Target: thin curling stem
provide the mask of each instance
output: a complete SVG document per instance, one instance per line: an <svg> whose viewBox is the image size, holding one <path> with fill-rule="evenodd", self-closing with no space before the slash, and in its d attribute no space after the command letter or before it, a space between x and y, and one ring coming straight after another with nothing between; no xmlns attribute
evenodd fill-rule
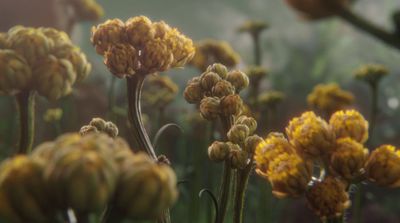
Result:
<svg viewBox="0 0 400 223"><path fill-rule="evenodd" d="M34 109L35 103L35 93L30 91L24 91L16 95L17 107L19 114L19 121L20 127L19 140L17 154L25 154L31 152L34 138L34 117L35 113Z"/></svg>
<svg viewBox="0 0 400 223"><path fill-rule="evenodd" d="M250 162L245 168L245 169L238 171L237 183L237 187L235 192L234 215L234 223L243 223L244 212L244 208L246 189L247 187L250 174L253 167L253 160L252 158Z"/></svg>
<svg viewBox="0 0 400 223"><path fill-rule="evenodd" d="M391 33L385 30L377 25L373 24L369 21L353 12L352 10L347 7L343 7L339 12L339 16L345 21L357 28L371 35L380 40L386 44L400 50L400 37L395 33Z"/></svg>
<svg viewBox="0 0 400 223"><path fill-rule="evenodd" d="M141 97L142 89L145 77L145 75L141 74L137 74L127 78L128 103L129 106L128 111L128 118L131 125L131 129L133 132L134 140L138 143L139 149L144 150L151 157L155 160L158 160L150 140L142 122L141 105L140 101Z"/></svg>

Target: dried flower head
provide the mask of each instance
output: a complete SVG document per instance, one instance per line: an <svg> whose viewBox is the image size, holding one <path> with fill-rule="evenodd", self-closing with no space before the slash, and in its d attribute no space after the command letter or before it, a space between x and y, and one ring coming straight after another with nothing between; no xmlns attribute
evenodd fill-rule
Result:
<svg viewBox="0 0 400 223"><path fill-rule="evenodd" d="M54 108L52 109L47 109L43 117L44 121L51 123L57 122L58 121L62 118L63 112L64 111L60 108Z"/></svg>
<svg viewBox="0 0 400 223"><path fill-rule="evenodd" d="M372 182L378 185L382 186L395 188L396 187L400 187L400 151L393 146L389 145L382 145L372 152L369 157L366 163L365 168L367 178Z"/></svg>
<svg viewBox="0 0 400 223"><path fill-rule="evenodd" d="M108 48L104 55L104 64L109 68L110 72L117 76L121 78L127 75L134 75L140 67L139 59L137 55L139 54L136 49L130 45L124 44L114 44Z"/></svg>
<svg viewBox="0 0 400 223"><path fill-rule="evenodd" d="M317 158L331 153L334 148L335 136L334 132L330 126L321 118L317 116L312 112L305 112L299 117L293 118L290 122L286 129L287 134L290 142L302 156L313 158Z"/></svg>
<svg viewBox="0 0 400 223"><path fill-rule="evenodd" d="M354 73L355 78L364 81L370 85L374 85L378 84L381 79L389 74L389 73L388 69L384 66L379 64L367 64L358 68Z"/></svg>
<svg viewBox="0 0 400 223"><path fill-rule="evenodd" d="M235 87L236 92L239 92L245 88L248 87L249 83L249 80L248 75L238 70L233 70L229 72L228 73L226 79L228 81Z"/></svg>
<svg viewBox="0 0 400 223"><path fill-rule="evenodd" d="M223 161L227 159L230 151L230 145L224 142L215 141L209 146L208 151L208 155L210 159L211 160L215 162L219 162Z"/></svg>
<svg viewBox="0 0 400 223"><path fill-rule="evenodd" d="M93 118L89 124L90 125L86 125L81 128L79 133L83 136L86 135L90 133L97 133L102 132L108 135L113 138L117 137L118 133L118 129L116 125L113 123L109 121L108 122L100 118Z"/></svg>
<svg viewBox="0 0 400 223"><path fill-rule="evenodd" d="M344 111L339 111L334 113L331 117L329 123L332 127L332 128L335 133L337 138L345 137L349 137L361 143L365 143L368 138L368 123L362 115L358 111L354 110L348 110Z"/></svg>
<svg viewBox="0 0 400 223"><path fill-rule="evenodd" d="M0 93L10 94L14 94L20 92L20 91L28 88L31 81L32 75L31 69L26 60L16 52L12 50L0 50Z"/></svg>
<svg viewBox="0 0 400 223"><path fill-rule="evenodd" d="M220 106L222 114L223 114L226 116L234 115L238 115L241 111L242 110L243 102L240 96L236 94L232 95L229 95L222 98L220 102Z"/></svg>
<svg viewBox="0 0 400 223"><path fill-rule="evenodd" d="M287 5L288 4L301 14L301 16L305 17L305 18L313 20L325 18L335 15L344 7L345 7L351 2L348 0L286 0Z"/></svg>
<svg viewBox="0 0 400 223"><path fill-rule="evenodd" d="M362 174L364 166L368 156L368 149L364 148L362 144L348 137L346 138L342 138L338 139L336 143L336 147L335 151L331 154L330 161L330 169L337 175L344 179L348 182L350 182L358 177Z"/></svg>
<svg viewBox="0 0 400 223"><path fill-rule="evenodd" d="M234 124L230 129L227 134L229 141L233 142L233 143L241 145L244 144L246 138L249 136L250 132L249 128L246 125L242 124Z"/></svg>
<svg viewBox="0 0 400 223"><path fill-rule="evenodd" d="M326 219L335 218L340 216L349 208L351 204L348 193L346 191L346 185L339 180L333 177L327 177L321 182L316 182L306 194L307 200L310 207L314 212L317 215L322 219Z"/></svg>
<svg viewBox="0 0 400 223"><path fill-rule="evenodd" d="M240 58L238 54L232 48L228 43L224 41L212 40L205 40L197 43L196 46L196 53L192 60L190 61L190 65L195 67L202 71L206 70L208 66L215 63L219 63L223 64L228 67L232 67L236 66L239 62Z"/></svg>
<svg viewBox="0 0 400 223"><path fill-rule="evenodd" d="M206 97L202 99L200 103L200 111L201 115L204 119L211 120L216 119L221 113L220 103L220 99L216 97Z"/></svg>
<svg viewBox="0 0 400 223"><path fill-rule="evenodd" d="M354 102L354 97L352 93L344 90L339 87L335 82L330 84L320 84L314 87L313 91L307 96L307 101L309 105L323 111L327 112L327 114L331 114L336 111L344 108L350 105Z"/></svg>

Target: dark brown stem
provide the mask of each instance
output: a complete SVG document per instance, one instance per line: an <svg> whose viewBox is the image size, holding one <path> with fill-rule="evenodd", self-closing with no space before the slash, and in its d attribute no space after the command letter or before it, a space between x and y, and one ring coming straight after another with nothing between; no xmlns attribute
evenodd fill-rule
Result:
<svg viewBox="0 0 400 223"><path fill-rule="evenodd" d="M19 119L20 127L19 140L18 149L15 153L21 154L25 154L31 152L34 138L34 117L35 113L34 109L35 103L35 93L30 91L24 91L16 95L17 106L19 113Z"/></svg>
<svg viewBox="0 0 400 223"><path fill-rule="evenodd" d="M385 43L390 46L391 46L400 50L400 37L394 33L391 33L385 30L377 25L373 24L369 21L353 12L352 10L347 7L343 7L339 12L339 14L338 14L341 18L355 27L371 35Z"/></svg>
<svg viewBox="0 0 400 223"><path fill-rule="evenodd" d="M145 75L138 74L136 75L130 76L126 78L127 80L128 102L129 107L128 112L128 118L131 125L131 129L133 132L133 136L135 140L138 145L140 150L144 150L147 154L155 160L158 160L150 140L142 122L141 105L141 97L142 89L145 77Z"/></svg>

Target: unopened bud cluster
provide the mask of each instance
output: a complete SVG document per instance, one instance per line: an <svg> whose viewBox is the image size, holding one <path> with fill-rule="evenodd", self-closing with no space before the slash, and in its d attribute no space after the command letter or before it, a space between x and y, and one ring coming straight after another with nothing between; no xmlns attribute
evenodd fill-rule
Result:
<svg viewBox="0 0 400 223"><path fill-rule="evenodd" d="M106 121L100 118L93 118L88 125L83 126L80 130L79 133L83 136L92 133L97 133L101 132L106 134L114 138L118 136L118 131L119 131L116 125L113 123L109 121Z"/></svg>
<svg viewBox="0 0 400 223"><path fill-rule="evenodd" d="M36 91L41 95L50 100L55 100L70 93L74 83L82 80L88 75L91 70L91 66L80 49L73 44L66 33L50 28L31 28L20 26L15 26L6 33L0 34L0 93L11 94L15 94L24 91Z"/></svg>
<svg viewBox="0 0 400 223"><path fill-rule="evenodd" d="M212 120L220 116L226 116L237 115L241 113L243 104L241 97L237 94L249 85L249 80L246 74L238 70L228 71L224 65L220 64L214 64L209 66L205 72L199 77L195 77L189 81L184 91L184 96L187 102L194 104L199 104L201 116L208 120Z"/></svg>

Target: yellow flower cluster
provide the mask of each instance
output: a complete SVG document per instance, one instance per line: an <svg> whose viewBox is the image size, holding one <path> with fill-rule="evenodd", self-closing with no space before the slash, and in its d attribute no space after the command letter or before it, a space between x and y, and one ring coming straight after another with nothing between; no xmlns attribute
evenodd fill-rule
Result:
<svg viewBox="0 0 400 223"><path fill-rule="evenodd" d="M367 161L365 169L367 178L372 182L376 183L377 185L389 187L400 187L400 151L393 146L389 145L382 145L372 152Z"/></svg>
<svg viewBox="0 0 400 223"><path fill-rule="evenodd" d="M92 28L92 35L91 40L98 53L104 56L104 63L113 74L119 77L133 75L137 73L142 74L148 74L165 71L171 68L177 67L181 67L194 56L195 49L191 40L179 32L176 28L172 28L163 21L157 22L153 22L148 18L144 16L137 16L129 19L125 22L118 19L109 20L97 26Z"/></svg>
<svg viewBox="0 0 400 223"><path fill-rule="evenodd" d="M104 10L103 9L96 1L97 0L73 0L69 2L73 7L76 14L78 20L97 20L101 18L104 14Z"/></svg>
<svg viewBox="0 0 400 223"><path fill-rule="evenodd" d="M202 73L200 77L196 77L189 81L184 91L184 96L187 102L194 104L200 104L200 112L203 118L208 120L212 120L222 115L228 116L233 115L237 115L241 113L243 103L241 97L237 94L249 85L249 80L246 74L238 70L233 70L228 72L227 68L221 64L213 64L208 67L206 71Z"/></svg>
<svg viewBox="0 0 400 223"><path fill-rule="evenodd" d="M354 102L354 97L352 93L344 90L339 87L335 82L330 84L320 84L314 87L313 91L307 96L307 101L310 106L318 109L325 112L329 115L336 111L343 109L350 105Z"/></svg>
<svg viewBox="0 0 400 223"><path fill-rule="evenodd" d="M22 155L11 158L2 163L0 170L0 218L15 223L24 222L41 223L54 222L56 211L65 211L70 208L77 213L100 213L112 199L115 210L125 218L136 219L155 219L166 209L172 205L177 198L176 177L170 166L156 163L145 154L133 154L126 142L120 138L113 139L104 134L94 133L83 136L73 133L61 136L52 142L47 142L38 146L30 156Z"/></svg>
<svg viewBox="0 0 400 223"><path fill-rule="evenodd" d="M60 108L53 108L55 109L50 109L46 110L46 111L43 117L44 121L49 123L53 123L58 121L62 118L63 112L64 111Z"/></svg>
<svg viewBox="0 0 400 223"><path fill-rule="evenodd" d="M261 21L257 21L249 20L244 23L238 28L238 32L246 33L244 32L246 32L254 36L258 35L263 31L269 27L267 23Z"/></svg>
<svg viewBox="0 0 400 223"><path fill-rule="evenodd" d="M106 134L109 136L114 138L117 137L119 131L116 125L113 123L109 121L108 122L100 118L93 118L88 125L82 126L79 132L82 136L93 133L97 133L101 132Z"/></svg>
<svg viewBox="0 0 400 223"><path fill-rule="evenodd" d="M171 80L168 76L153 75L148 78L147 83L144 87L143 93L142 94L144 105L149 107L153 109L158 108L159 110L164 108L174 100L177 94L179 89L178 85Z"/></svg>
<svg viewBox="0 0 400 223"><path fill-rule="evenodd" d="M89 73L91 69L91 65L87 61L86 56L82 53L78 47L74 46L66 33L50 28L29 28L21 26L15 26L6 33L1 35L3 38L0 49L0 93L13 94L23 91L36 90L41 95L50 100L55 100L70 93L75 82L83 80Z"/></svg>
<svg viewBox="0 0 400 223"><path fill-rule="evenodd" d="M238 53L234 51L234 50L228 43L224 41L212 40L204 40L196 43L196 52L193 58L190 62L190 66L191 65L202 71L206 70L208 66L215 63L219 63L223 64L228 67L233 67L237 65L240 61L240 57Z"/></svg>
<svg viewBox="0 0 400 223"><path fill-rule="evenodd" d="M370 85L374 85L378 84L381 79L389 74L389 73L388 69L384 66L379 64L367 64L358 68L354 73L355 78L364 81Z"/></svg>

